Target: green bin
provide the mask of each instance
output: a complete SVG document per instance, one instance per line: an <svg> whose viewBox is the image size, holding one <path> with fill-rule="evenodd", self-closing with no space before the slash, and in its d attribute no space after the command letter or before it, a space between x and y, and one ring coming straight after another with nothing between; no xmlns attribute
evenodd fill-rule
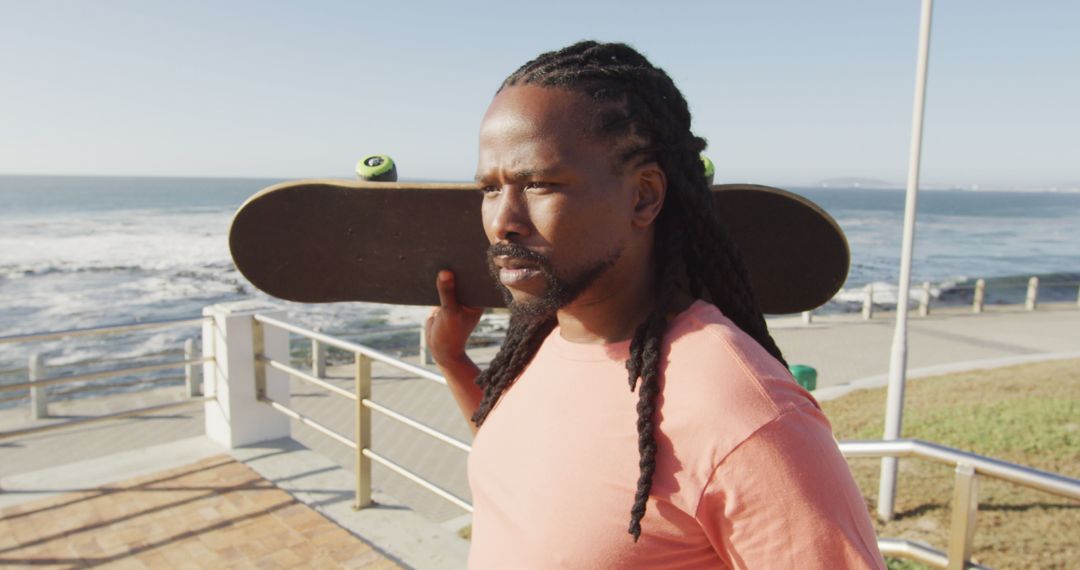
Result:
<svg viewBox="0 0 1080 570"><path fill-rule="evenodd" d="M799 385L808 391L812 391L816 389L817 372L816 369L810 366L799 364L788 366L791 374Z"/></svg>

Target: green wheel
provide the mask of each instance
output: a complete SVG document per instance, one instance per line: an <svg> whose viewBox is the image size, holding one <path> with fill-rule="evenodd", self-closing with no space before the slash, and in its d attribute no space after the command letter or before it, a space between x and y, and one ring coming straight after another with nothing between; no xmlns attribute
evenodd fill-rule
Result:
<svg viewBox="0 0 1080 570"><path fill-rule="evenodd" d="M370 155L360 159L356 165L356 173L359 180L372 181L393 182L397 180L397 175L396 166L393 160L387 155Z"/></svg>
<svg viewBox="0 0 1080 570"><path fill-rule="evenodd" d="M707 182L707 184L711 186L713 183L715 171L715 166L712 160L705 155L701 153L700 157L703 164L704 172Z"/></svg>

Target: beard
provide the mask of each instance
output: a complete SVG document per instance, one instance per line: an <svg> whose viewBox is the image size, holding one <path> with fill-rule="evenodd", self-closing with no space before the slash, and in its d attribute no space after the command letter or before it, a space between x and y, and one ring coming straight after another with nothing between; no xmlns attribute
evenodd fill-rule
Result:
<svg viewBox="0 0 1080 570"><path fill-rule="evenodd" d="M549 258L517 244L498 243L490 246L487 253L489 271L504 299L513 318L546 318L554 315L556 311L568 305L572 302L618 261L622 253L621 245L616 247L612 253L576 271L571 275L557 276ZM541 296L527 301L516 301L509 289L501 283L499 276L500 268L494 264L494 257L505 256L535 263L547 286Z"/></svg>

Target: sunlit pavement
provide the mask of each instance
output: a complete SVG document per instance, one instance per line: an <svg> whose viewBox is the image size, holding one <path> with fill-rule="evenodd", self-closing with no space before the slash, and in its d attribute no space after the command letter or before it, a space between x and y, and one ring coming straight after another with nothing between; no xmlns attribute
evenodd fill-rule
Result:
<svg viewBox="0 0 1080 570"><path fill-rule="evenodd" d="M395 568L399 567L365 543L227 455L216 455L191 464L89 490L66 493L0 509L0 566L31 566L36 568L107 567L114 568L217 568L240 567L279 568Z"/></svg>
<svg viewBox="0 0 1080 570"><path fill-rule="evenodd" d="M209 490L214 484L178 474L190 469L177 463L138 473L114 464L123 473L110 479L130 481L7 507L16 495L3 483L44 470L66 470L71 463L157 445L172 455L204 430L201 406L192 408L0 442L0 558L0 566L34 558L34 567L96 565L137 567L150 557L206 557L221 550L224 556L248 556L243 563L284 564L289 555L218 541L223 535L244 543L246 529L256 520L285 542L309 539L282 517L305 508L290 497L297 497L319 510L304 517L325 515L328 511L289 486L291 478L304 481L303 489L326 489L325 482L302 478L303 473L322 473L338 467L342 482L331 495L350 514L352 451L305 426L293 423L293 438L326 463L315 467L286 455L279 459L282 466L309 465L301 472L279 477L262 474L292 494L288 495L214 450L190 461L226 462L209 470L207 477L220 477L223 492ZM977 315L959 309L936 311L928 317L911 316L909 323L908 371L911 378L954 369L974 369L1049 358L1080 357L1080 310L1074 306L1048 306L1031 313L1017 308L993 309ZM888 313L866 322L856 315L820 316L807 326L797 317L770 318L770 328L790 363L808 364L818 369L818 397L824 399L848 389L884 384L895 322ZM375 416L373 448L467 499L464 453ZM400 371L375 365L373 399L468 442L472 438L446 387L424 380L406 378ZM417 532L428 543L443 541L431 554L418 555L433 567L445 567L448 559L458 560L467 547L452 544L453 533L469 521L457 507L375 466L374 488L440 525L451 536L434 539L431 529ZM294 381L292 405L345 435L352 433L353 402ZM180 397L179 389L51 404L56 416L77 417L99 414ZM325 560L337 566L350 551L355 564L383 564L359 536L367 536L377 547L386 538L347 526L353 533L343 530L358 550L310 549L309 567ZM27 409L0 410L0 430L28 426ZM407 542L416 518L399 526L400 552L415 552L420 542ZM327 369L332 383L351 388L351 365ZM496 348L488 347L470 351L479 363L489 362ZM259 464L233 452L233 456L258 471ZM163 521L183 518L184 528ZM216 496L225 506L208 506ZM166 476L176 479L149 484ZM183 491L181 483L198 487Z"/></svg>

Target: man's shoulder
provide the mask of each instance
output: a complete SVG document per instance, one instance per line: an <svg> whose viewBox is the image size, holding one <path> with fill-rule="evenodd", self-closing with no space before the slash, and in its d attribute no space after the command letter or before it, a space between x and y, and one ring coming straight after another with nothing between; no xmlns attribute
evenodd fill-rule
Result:
<svg viewBox="0 0 1080 570"><path fill-rule="evenodd" d="M694 410L698 422L722 424L725 429L737 432L750 432L774 419L786 410L816 402L794 382L786 367L731 321L716 307L703 301L699 301L673 321L668 337L664 393L665 401Z"/></svg>
<svg viewBox="0 0 1080 570"><path fill-rule="evenodd" d="M727 374L759 379L776 378L790 381L790 374L784 365L766 351L761 345L724 315L716 306L699 300L673 321L667 335L670 364L694 363L694 369L709 373L723 372Z"/></svg>
<svg viewBox="0 0 1080 570"><path fill-rule="evenodd" d="M785 367L712 305L699 301L673 321L667 335L659 417L661 467L676 473L679 491L672 491L670 500L691 512L696 512L701 491L717 467L736 450L744 446L789 412L817 405L812 397L796 384Z"/></svg>

